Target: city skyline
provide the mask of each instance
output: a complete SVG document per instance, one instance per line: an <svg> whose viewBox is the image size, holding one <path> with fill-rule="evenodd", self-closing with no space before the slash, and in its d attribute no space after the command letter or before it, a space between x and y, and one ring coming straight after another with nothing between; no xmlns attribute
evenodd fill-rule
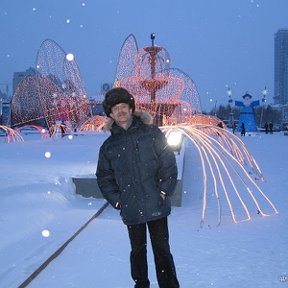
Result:
<svg viewBox="0 0 288 288"><path fill-rule="evenodd" d="M255 100L261 98L264 87L268 88L267 103L273 103L274 85L274 36L278 29L288 29L287 12L288 2L284 0L270 2L258 0L237 0L232 2L228 0L212 1L166 1L162 0L141 2L136 3L131 0L85 1L52 0L40 3L35 0L23 1L11 0L3 0L0 10L0 90L5 93L5 85L9 84L11 93L13 72L23 72L30 67L34 67L37 52L42 42L48 38L54 40L67 52L73 53L78 64L89 96L95 95L101 91L101 84L114 82L119 52L124 41L129 34L134 34L140 47L151 45L150 33L156 33L155 45L163 46L171 55L171 67L179 68L190 76L196 84L201 97L202 109L208 111L217 105L226 105L228 101L227 88L231 88L233 100L237 100L248 91Z"/></svg>

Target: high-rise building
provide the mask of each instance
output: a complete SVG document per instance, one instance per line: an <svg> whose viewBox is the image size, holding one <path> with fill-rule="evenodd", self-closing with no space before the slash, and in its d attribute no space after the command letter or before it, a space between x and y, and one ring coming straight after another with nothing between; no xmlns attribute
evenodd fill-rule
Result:
<svg viewBox="0 0 288 288"><path fill-rule="evenodd" d="M15 92L18 84L26 77L31 75L35 75L37 73L35 69L31 67L29 68L24 72L14 72L13 77L13 96Z"/></svg>
<svg viewBox="0 0 288 288"><path fill-rule="evenodd" d="M274 50L274 104L278 104L283 105L288 104L288 29L280 29L275 33L274 44L275 49Z"/></svg>

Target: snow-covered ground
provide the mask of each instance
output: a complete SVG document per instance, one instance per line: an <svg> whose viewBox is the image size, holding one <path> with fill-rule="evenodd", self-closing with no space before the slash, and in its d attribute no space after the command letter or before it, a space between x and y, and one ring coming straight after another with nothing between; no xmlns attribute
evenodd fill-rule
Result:
<svg viewBox="0 0 288 288"><path fill-rule="evenodd" d="M242 138L249 151L258 162L266 180L258 184L277 207L280 213L267 217L262 217L255 211L252 215L252 220L234 224L230 217L224 215L220 226L214 225L217 211L210 211L204 226L200 229L201 204L201 189L197 189L202 173L192 144L187 140L185 148L182 207L174 207L172 214L169 218L171 249L176 265L181 288L206 288L210 287L221 288L255 288L288 287L288 203L287 199L288 189L288 154L287 147L288 137L279 132L272 135L261 134ZM88 220L106 202L101 199L87 199L74 193L75 190L70 177L89 177L95 173L99 147L107 134L89 134L54 140L49 139L41 140L39 134L24 135L26 141L22 143L2 143L3 137L0 138L0 280L0 288L16 288ZM108 207L100 217L92 221L66 248L59 257L54 260L30 283L28 287L55 288L73 287L82 288L130 288L134 286L130 276L129 254L130 250L127 232L116 210ZM158 287L154 270L153 256L149 245L149 268L151 287ZM46 152L52 153L50 158L45 157Z"/></svg>

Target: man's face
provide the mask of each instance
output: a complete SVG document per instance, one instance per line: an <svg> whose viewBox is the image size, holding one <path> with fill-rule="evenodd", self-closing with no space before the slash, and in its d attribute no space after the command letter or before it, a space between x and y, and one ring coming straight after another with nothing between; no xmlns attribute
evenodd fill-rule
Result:
<svg viewBox="0 0 288 288"><path fill-rule="evenodd" d="M119 126L126 126L129 122L131 118L132 114L132 110L129 105L129 104L124 103L120 103L112 107L111 111L110 116Z"/></svg>

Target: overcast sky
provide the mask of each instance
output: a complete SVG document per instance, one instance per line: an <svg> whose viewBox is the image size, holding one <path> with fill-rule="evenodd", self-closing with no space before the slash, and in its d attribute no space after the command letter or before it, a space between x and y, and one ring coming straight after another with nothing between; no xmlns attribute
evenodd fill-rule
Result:
<svg viewBox="0 0 288 288"><path fill-rule="evenodd" d="M42 42L48 38L54 40L67 52L72 52L79 66L89 97L99 92L102 83L114 80L120 49L126 37L131 33L135 35L139 47L151 46L150 33L156 32L155 44L166 48L171 56L171 66L183 70L194 80L200 93L203 110L209 110L216 105L227 104L227 85L231 87L234 99L241 99L247 90L253 96L253 100L260 99L262 90L266 85L269 92L267 97L268 103L273 101L274 59L274 35L280 27L288 29L288 0L149 0L143 1L131 0L0 0L0 89L5 92L7 82L11 93L13 72L24 71L35 64L37 52Z"/></svg>

